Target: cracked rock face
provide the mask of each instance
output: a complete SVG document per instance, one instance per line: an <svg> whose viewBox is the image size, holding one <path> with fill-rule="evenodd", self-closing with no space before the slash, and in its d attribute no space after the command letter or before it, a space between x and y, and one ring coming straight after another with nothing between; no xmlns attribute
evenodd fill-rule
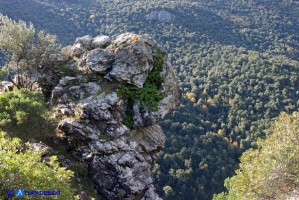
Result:
<svg viewBox="0 0 299 200"><path fill-rule="evenodd" d="M90 36L85 36L77 39L75 44L62 52L68 52L69 59L63 63L64 73L52 88L49 104L55 108L55 117L60 120L58 127L58 134L67 141L69 147L81 162L85 162L88 167L89 175L98 191L107 200L138 200L142 199L153 200L159 199L152 186L153 180L151 174L156 155L164 145L165 137L161 128L157 123L163 119L166 115L178 107L180 95L177 79L174 73L165 53L163 53L163 65L160 75L164 80L157 90L163 98L157 104L157 109L152 110L137 100L130 101L119 93L119 87L125 85L135 86L137 90L143 88L150 73L156 66L154 60L157 56L157 45L145 38L131 33L126 33L119 36L113 41L107 36L98 36L94 39ZM131 126L125 121L131 119Z"/></svg>
<svg viewBox="0 0 299 200"><path fill-rule="evenodd" d="M127 83L132 84L142 89L144 83L146 80L149 73L153 68L154 64L153 55L153 50L151 46L145 44L140 40L134 41L134 37L130 34L122 34L116 38L116 41L112 44L110 48L114 49L115 53L115 61L112 66L112 69L107 75L121 82L124 81Z"/></svg>

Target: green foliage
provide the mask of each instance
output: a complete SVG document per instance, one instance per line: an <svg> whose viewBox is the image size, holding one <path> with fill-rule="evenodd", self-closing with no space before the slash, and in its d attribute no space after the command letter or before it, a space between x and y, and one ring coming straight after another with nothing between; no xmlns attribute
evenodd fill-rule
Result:
<svg viewBox="0 0 299 200"><path fill-rule="evenodd" d="M225 185L228 190L226 195L222 194L215 196L215 200L223 199L234 200L241 200L278 199L289 199L292 192L298 191L299 181L299 113L297 111L291 115L287 115L286 113L282 113L279 118L269 130L267 139L257 141L258 149L246 151L241 158L240 168L236 172L236 176L227 179Z"/></svg>
<svg viewBox="0 0 299 200"><path fill-rule="evenodd" d="M4 67L1 67L0 72L0 80L2 80L2 77L8 72L8 68L6 66L2 66Z"/></svg>
<svg viewBox="0 0 299 200"><path fill-rule="evenodd" d="M162 52L157 47L157 52L154 59L154 66L152 70L149 74L147 79L142 88L139 88L135 86L131 85L121 85L118 89L118 91L121 95L130 100L134 100L135 99L139 101L143 106L147 106L149 109L154 111L157 110L158 103L164 98L162 94L159 93L159 89L164 79L165 78L161 77L161 73L163 69L164 60L164 56ZM127 118L127 123L131 124L130 123L131 119Z"/></svg>
<svg viewBox="0 0 299 200"><path fill-rule="evenodd" d="M160 49L158 48L156 48L156 52L157 51L154 58L154 67L150 73L149 74L146 83L154 85L159 89L164 80L164 77L161 76L161 73L163 69L164 61L164 56Z"/></svg>
<svg viewBox="0 0 299 200"><path fill-rule="evenodd" d="M213 198L213 200L228 200L227 197L227 193L223 192L217 195L214 195Z"/></svg>
<svg viewBox="0 0 299 200"><path fill-rule="evenodd" d="M125 125L131 129L133 129L134 122L133 117L133 115L129 115L124 119L123 124Z"/></svg>
<svg viewBox="0 0 299 200"><path fill-rule="evenodd" d="M156 110L158 105L158 102L162 100L163 98L164 97L160 94L159 93L157 88L155 85L147 83L145 83L142 89L135 86L123 85L119 87L118 92L125 97L129 99L134 99L139 100L142 105L147 107L152 110Z"/></svg>
<svg viewBox="0 0 299 200"><path fill-rule="evenodd" d="M44 128L46 124L43 114L47 111L45 102L44 102L42 93L36 92L31 92L26 89L16 89L15 87L13 91L5 92L0 94L0 129L7 131L11 135L16 135L20 137L37 136L45 132Z"/></svg>
<svg viewBox="0 0 299 200"><path fill-rule="evenodd" d="M15 190L20 188L25 189L29 191L36 190L61 190L60 196L53 197L53 199L59 199L63 200L68 199L72 199L75 190L71 187L69 185L70 180L73 176L73 172L62 167L59 167L59 163L57 161L57 157L54 156L50 157L50 162L46 164L41 158L41 156L39 152L32 151L28 149L27 145L23 145L20 139L16 138L10 139L4 132L0 132L0 198L5 200L6 196L6 190L11 189Z"/></svg>

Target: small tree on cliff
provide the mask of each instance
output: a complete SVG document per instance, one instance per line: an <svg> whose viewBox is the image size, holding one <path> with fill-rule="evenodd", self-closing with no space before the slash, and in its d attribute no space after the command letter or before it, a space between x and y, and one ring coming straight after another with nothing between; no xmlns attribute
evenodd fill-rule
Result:
<svg viewBox="0 0 299 200"><path fill-rule="evenodd" d="M31 23L27 25L24 21L19 21L17 22L1 14L0 15L0 51L4 56L4 61L5 65L1 70L6 72L8 78L16 87L20 88L24 87L25 88L32 89L33 84L37 81L39 75L40 69L50 65L51 61L50 56L56 53L58 49L58 46L56 42L56 36L48 34L43 31L40 31L37 33L34 27ZM13 79L14 75L17 78Z"/></svg>

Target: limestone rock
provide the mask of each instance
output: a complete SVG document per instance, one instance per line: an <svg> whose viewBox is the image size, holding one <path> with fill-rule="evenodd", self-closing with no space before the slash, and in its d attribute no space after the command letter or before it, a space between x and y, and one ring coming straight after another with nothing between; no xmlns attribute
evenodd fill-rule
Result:
<svg viewBox="0 0 299 200"><path fill-rule="evenodd" d="M132 140L135 140L140 146L142 150L140 151L143 152L152 152L160 149L164 146L165 138L165 137L162 130L160 126L156 125L152 125L152 126L145 127L140 129L133 130L131 133Z"/></svg>
<svg viewBox="0 0 299 200"><path fill-rule="evenodd" d="M134 41L134 37L139 37L133 34L123 34L118 36L113 44L111 48L115 49L115 60L112 66L111 72L109 72L108 76L113 78L117 80L117 81L129 83L141 88L146 80L149 72L153 69L153 56L152 49L147 45L140 40Z"/></svg>
<svg viewBox="0 0 299 200"><path fill-rule="evenodd" d="M81 86L83 90L87 93L91 95L95 95L97 92L101 90L101 86L98 83L94 82L90 82L86 83L82 83Z"/></svg>
<svg viewBox="0 0 299 200"><path fill-rule="evenodd" d="M8 81L1 81L0 84L0 92L4 92L11 91L12 90L14 86L13 83L12 83Z"/></svg>
<svg viewBox="0 0 299 200"><path fill-rule="evenodd" d="M45 143L41 142L37 142L33 141L35 142L29 142L29 149L33 151L37 151L38 152L42 154L40 155L44 155L49 154L49 148Z"/></svg>
<svg viewBox="0 0 299 200"><path fill-rule="evenodd" d="M104 48L108 46L111 42L111 40L109 36L101 35L103 36L98 36L94 38L93 37L92 43L93 44L91 44L93 48Z"/></svg>
<svg viewBox="0 0 299 200"><path fill-rule="evenodd" d="M159 50L157 45L145 37L130 33L126 33L119 36L112 42L108 36L98 36L94 38L87 36L76 39L75 44L62 49L61 54L52 55L52 59L58 64L39 78L39 86L41 86L46 97L55 112L53 116L58 120L57 134L63 141L66 147L78 162L84 163L97 191L107 200L138 200L142 199L153 200L160 199L153 189L151 171L155 162L156 154L163 148L165 137L162 130L158 124L166 115L174 110L179 106L180 92L177 79L165 52ZM157 105L157 109L153 110L136 99L128 99L119 92L119 87L126 85L136 86L136 90L142 89L149 75L157 65L157 57L162 55L164 60L160 59L161 65L160 76L164 80L157 91L163 98ZM6 82L1 82L0 91L10 90L12 83ZM37 143L31 147L37 149L41 148ZM63 161L62 166L69 166L68 162Z"/></svg>
<svg viewBox="0 0 299 200"><path fill-rule="evenodd" d="M87 36L80 37L76 39L75 44L79 44L78 43L82 44L83 47L87 49L89 49L91 47L91 43L93 39L90 35L85 35Z"/></svg>
<svg viewBox="0 0 299 200"><path fill-rule="evenodd" d="M80 57L82 54L90 49L91 49L91 45L93 38L89 35L85 35L87 36L80 37L76 39L75 43L71 48L71 57Z"/></svg>
<svg viewBox="0 0 299 200"><path fill-rule="evenodd" d="M112 64L114 60L114 55L110 52L108 50L97 48L98 49L94 49L88 53L86 62L86 66L93 72L102 74L106 74L106 73L112 66Z"/></svg>
<svg viewBox="0 0 299 200"><path fill-rule="evenodd" d="M80 57L86 50L86 49L83 44L79 43L78 43L74 45L71 50L72 50L71 57Z"/></svg>
<svg viewBox="0 0 299 200"><path fill-rule="evenodd" d="M162 119L169 113L173 111L179 106L180 102L181 94L179 89L178 88L178 80L172 68L172 66L167 57L166 57L164 61L164 67L162 73L162 77L164 77L164 81L162 84L160 91L162 93L165 95L165 98L161 100L159 104L159 108L160 114Z"/></svg>
<svg viewBox="0 0 299 200"><path fill-rule="evenodd" d="M62 104L58 106L57 106L56 110L57 116L66 116L68 117L73 116L74 112L69 108L68 107L67 105Z"/></svg>

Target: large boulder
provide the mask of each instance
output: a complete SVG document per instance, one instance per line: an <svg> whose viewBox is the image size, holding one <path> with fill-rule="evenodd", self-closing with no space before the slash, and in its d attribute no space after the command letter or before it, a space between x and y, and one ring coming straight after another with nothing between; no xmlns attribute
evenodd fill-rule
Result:
<svg viewBox="0 0 299 200"><path fill-rule="evenodd" d="M103 36L98 36L94 38L93 37L92 43L93 44L91 44L93 48L104 48L108 46L111 42L111 40L109 36L101 35Z"/></svg>
<svg viewBox="0 0 299 200"><path fill-rule="evenodd" d="M142 88L144 83L146 80L149 73L153 68L154 65L153 50L150 44L143 42L141 38L131 33L126 33L117 37L113 44L109 47L115 51L115 60L112 66L112 69L107 76L111 77L115 79L120 82L125 82L136 86Z"/></svg>
<svg viewBox="0 0 299 200"><path fill-rule="evenodd" d="M98 48L92 50L89 53L88 51L86 62L86 66L93 72L102 74L106 74L111 67L114 60L114 55L109 50Z"/></svg>

